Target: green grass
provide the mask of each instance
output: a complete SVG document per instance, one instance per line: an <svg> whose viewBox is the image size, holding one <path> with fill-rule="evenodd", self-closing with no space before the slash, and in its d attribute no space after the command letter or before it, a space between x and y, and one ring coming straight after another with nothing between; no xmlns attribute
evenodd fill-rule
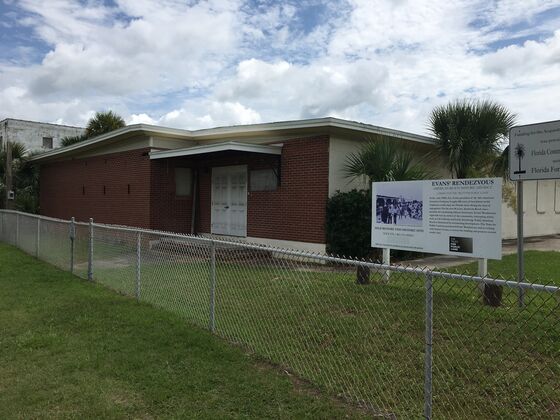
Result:
<svg viewBox="0 0 560 420"><path fill-rule="evenodd" d="M370 286L355 285L355 269L350 267L315 267L288 261L254 256L247 258L241 253L234 258L218 257L216 295L216 334L239 344L317 385L325 392L362 404L382 414L414 418L421 417L423 410L424 362L424 276L393 274L388 285L375 280ZM517 290L504 288L503 305L498 309L482 305L479 291L474 283L434 278L434 415L447 418L548 417L560 416L560 394L558 378L560 374L560 350L559 297L547 293L527 292L525 308L517 308ZM208 262L202 253L162 254L144 249L143 254L141 299L171 311L202 327L208 326L210 295L209 291ZM135 289L135 267L132 259L127 267L112 267L106 262L94 272L97 280L122 293L132 295ZM540 277L560 271L559 255L529 252L526 265L541 270ZM515 257L511 255L489 269L505 271L515 267ZM472 271L474 266L460 268Z"/></svg>
<svg viewBox="0 0 560 420"><path fill-rule="evenodd" d="M315 388L252 356L199 328L185 324L184 317L117 294L99 285L90 284L26 255L12 247L0 245L0 418L168 418L172 417L223 418L317 418L361 417L366 414L325 395Z"/></svg>
<svg viewBox="0 0 560 420"><path fill-rule="evenodd" d="M560 253L555 251L525 251L525 273L527 281L534 283L560 285ZM488 273L489 277L503 278L509 280L517 280L517 254L503 256L502 260L488 260ZM454 272L477 274L477 262L465 265L459 266L453 269Z"/></svg>
<svg viewBox="0 0 560 420"><path fill-rule="evenodd" d="M420 418L423 411L424 365L424 276L393 274L388 284L382 284L376 274L370 286L355 285L355 268L316 266L229 250L218 254L216 296L216 334L271 362L280 368L313 383L321 393L362 405L377 413L407 418ZM482 305L477 284L434 278L434 416L445 418L560 417L560 306L560 296L528 291L524 308L517 308L517 290L504 288L503 305L497 309ZM141 300L162 308L193 324L207 329L210 316L210 296L208 250L175 246L175 253L151 250L143 243L140 292ZM136 288L135 252L130 238L123 238L121 244L101 239L95 244L96 256L94 264L95 280L122 294L134 296ZM527 252L526 264L532 279L553 284L560 269L558 253ZM499 262L490 262L490 273L515 274L515 256L508 256ZM84 258L79 258L77 272L85 276ZM477 272L473 264L458 268L462 272Z"/></svg>

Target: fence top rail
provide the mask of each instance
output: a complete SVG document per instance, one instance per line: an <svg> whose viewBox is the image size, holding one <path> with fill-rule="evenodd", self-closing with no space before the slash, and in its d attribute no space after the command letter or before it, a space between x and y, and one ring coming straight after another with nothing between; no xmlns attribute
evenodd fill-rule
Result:
<svg viewBox="0 0 560 420"><path fill-rule="evenodd" d="M411 267L395 265L389 265L368 261L328 255L251 243L222 238L217 238L155 230L118 225L98 223L93 222L93 226L106 229L133 232L140 232L152 235L158 235L181 240L187 240L209 245L216 244L232 247L271 252L297 258L339 264L368 267L372 269L420 275L429 275L433 278L449 279L503 286L520 289L527 289L555 293L560 293L560 286L523 282L471 275L451 273L419 267ZM67 220L52 218L45 216L30 214L18 211L1 209L0 212L17 214L56 222L71 223ZM88 223L80 222L74 222L78 225L88 225Z"/></svg>
<svg viewBox="0 0 560 420"><path fill-rule="evenodd" d="M69 220L61 219L52 217L34 214L22 212L21 211L5 209L0 209L0 213L19 215L31 218L39 219L43 220L56 222L61 223L69 224L72 222Z"/></svg>

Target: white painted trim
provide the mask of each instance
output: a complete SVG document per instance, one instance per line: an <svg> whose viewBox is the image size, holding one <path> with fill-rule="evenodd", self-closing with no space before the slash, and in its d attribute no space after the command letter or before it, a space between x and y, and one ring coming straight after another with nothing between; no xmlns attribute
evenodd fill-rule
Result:
<svg viewBox="0 0 560 420"><path fill-rule="evenodd" d="M282 151L282 146L257 145L235 142L225 142L208 145L196 146L186 148L150 152L150 159L160 159L196 155L224 151L237 151L267 154L280 155Z"/></svg>
<svg viewBox="0 0 560 420"><path fill-rule="evenodd" d="M67 147L52 150L32 157L30 161L41 161L61 155L71 154L74 150L85 149L121 136L137 133L142 133L146 135L170 137L189 140L209 140L235 136L252 135L269 136L278 133L298 135L298 131L308 129L324 129L327 133L334 128L353 131L359 135L376 134L399 138L406 140L429 144L434 144L434 139L430 137L353 121L344 120L336 118L329 117L323 118L244 125L211 128L192 131L144 124L130 125Z"/></svg>

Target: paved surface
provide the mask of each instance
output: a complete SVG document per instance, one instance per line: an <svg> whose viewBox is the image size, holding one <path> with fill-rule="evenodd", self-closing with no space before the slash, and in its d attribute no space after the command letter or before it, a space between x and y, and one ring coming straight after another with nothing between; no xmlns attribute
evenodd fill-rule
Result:
<svg viewBox="0 0 560 420"><path fill-rule="evenodd" d="M477 261L475 258L468 258L440 255L402 262L406 265L411 266L427 267L431 269L440 268L451 267ZM556 251L560 251L560 235L552 235L539 237L525 238L524 245L524 250ZM503 255L515 254L517 251L517 240L504 240L502 246L502 251Z"/></svg>

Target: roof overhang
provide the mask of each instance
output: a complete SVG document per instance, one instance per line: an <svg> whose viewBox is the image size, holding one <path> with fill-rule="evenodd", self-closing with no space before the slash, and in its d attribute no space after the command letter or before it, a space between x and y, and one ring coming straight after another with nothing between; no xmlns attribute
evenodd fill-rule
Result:
<svg viewBox="0 0 560 420"><path fill-rule="evenodd" d="M71 157L78 153L94 149L106 144L110 144L130 137L139 135L152 136L199 142L208 141L219 141L225 138L234 139L245 139L261 137L274 138L285 138L291 136L342 133L348 136L363 138L369 135L379 135L392 137L414 142L434 145L434 138L357 122L328 117L313 119L233 126L194 130L177 129L144 124L130 125L70 146L56 149L33 156L30 160L36 162L44 162L61 158Z"/></svg>
<svg viewBox="0 0 560 420"><path fill-rule="evenodd" d="M197 155L227 151L234 151L265 154L274 155L280 155L282 151L282 145L261 145L233 142L225 142L219 143L171 150L155 151L150 153L150 159L160 159L180 157Z"/></svg>

